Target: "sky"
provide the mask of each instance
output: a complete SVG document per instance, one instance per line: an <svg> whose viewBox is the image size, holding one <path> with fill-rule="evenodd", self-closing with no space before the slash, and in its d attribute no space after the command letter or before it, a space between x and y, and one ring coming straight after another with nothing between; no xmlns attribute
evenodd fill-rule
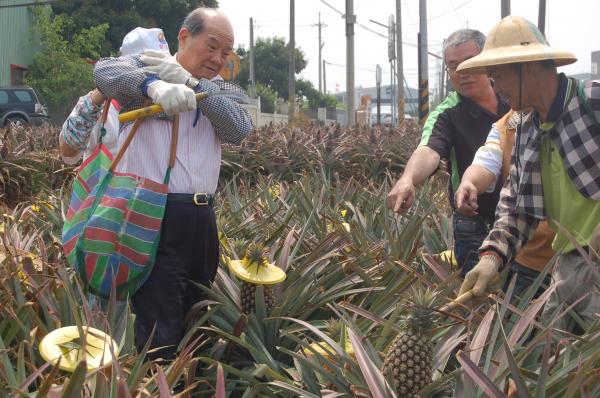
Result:
<svg viewBox="0 0 600 398"><path fill-rule="evenodd" d="M346 81L346 42L344 20L337 11L345 13L345 0L295 0L296 25L295 34L296 46L303 51L309 64L298 76L309 80L318 88L318 30L319 12L322 24L323 58L327 61L326 72L327 92L332 93L345 91ZM551 46L573 52L578 58L577 63L558 69L568 74L589 73L591 68L591 52L600 50L600 0L546 0L546 36ZM387 50L388 44L386 28L370 20L386 25L390 15L395 14L396 0L354 0L354 12L358 22L369 30L355 24L355 87L371 87L375 85L375 69L377 64L381 64L383 85L390 81L390 67ZM428 38L429 51L441 55L442 41L454 30L465 28L478 29L486 35L501 18L501 0L427 0ZM254 19L254 38L283 37L287 42L289 35L290 2L286 0L219 0L220 7L228 16L234 28L236 46L249 47L249 17ZM417 50L416 45L419 26L419 0L401 0L402 31L404 75L410 87L417 87L418 77ZM510 14L522 16L537 24L538 16L538 0L512 0ZM428 60L431 90L438 84L440 67L438 59L429 55Z"/></svg>

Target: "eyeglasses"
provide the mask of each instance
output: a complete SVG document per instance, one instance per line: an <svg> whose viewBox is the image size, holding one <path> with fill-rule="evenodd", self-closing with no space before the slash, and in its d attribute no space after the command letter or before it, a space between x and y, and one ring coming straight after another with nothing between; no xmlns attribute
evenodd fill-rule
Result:
<svg viewBox="0 0 600 398"><path fill-rule="evenodd" d="M449 74L453 74L457 72L456 71L458 67L458 65L446 65L445 69Z"/></svg>
<svg viewBox="0 0 600 398"><path fill-rule="evenodd" d="M455 63L455 62L450 63L445 65L445 68L449 75L450 74L455 74L459 65L469 59L472 58L478 54L474 54L472 55L467 57Z"/></svg>

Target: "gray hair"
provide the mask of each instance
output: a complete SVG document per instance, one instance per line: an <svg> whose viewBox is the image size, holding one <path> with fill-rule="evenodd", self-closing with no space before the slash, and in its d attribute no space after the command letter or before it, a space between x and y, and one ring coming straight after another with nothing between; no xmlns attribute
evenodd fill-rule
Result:
<svg viewBox="0 0 600 398"><path fill-rule="evenodd" d="M484 47L486 37L483 33L477 30L471 29L461 29L454 32L447 37L443 42L443 53L445 59L445 53L448 48L457 46L473 40L480 50Z"/></svg>
<svg viewBox="0 0 600 398"><path fill-rule="evenodd" d="M184 20L182 24L181 28L185 28L189 31L192 36L199 34L204 30L205 24L205 19L207 11L215 10L216 9L205 7L198 7L189 13Z"/></svg>

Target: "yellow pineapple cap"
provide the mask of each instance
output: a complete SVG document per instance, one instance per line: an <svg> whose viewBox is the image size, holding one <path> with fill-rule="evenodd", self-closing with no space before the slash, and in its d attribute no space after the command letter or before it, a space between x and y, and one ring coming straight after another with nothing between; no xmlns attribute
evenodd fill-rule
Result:
<svg viewBox="0 0 600 398"><path fill-rule="evenodd" d="M326 342L322 341L323 342L319 342L311 343L310 346L315 352L328 359L331 358L331 354L335 354L335 350ZM352 344L350 340L346 339L344 351L350 355L354 356L355 352ZM314 355L313 351L307 347L303 347L303 351L306 356L310 357Z"/></svg>
<svg viewBox="0 0 600 398"><path fill-rule="evenodd" d="M351 228L349 223L345 222L342 222L341 224L346 231L350 233L351 232ZM328 223L327 226L327 232L330 233L334 231L334 226L332 223Z"/></svg>
<svg viewBox="0 0 600 398"><path fill-rule="evenodd" d="M249 264L247 257L242 260L231 260L229 263L230 270L239 278L247 282L266 285L276 284L285 280L287 275L282 269L271 263L266 262L260 265L256 264Z"/></svg>
<svg viewBox="0 0 600 398"><path fill-rule="evenodd" d="M451 264L453 266L457 266L457 262L455 254L454 254L453 250L446 250L446 251L439 253L438 256L439 260L447 264Z"/></svg>
<svg viewBox="0 0 600 398"><path fill-rule="evenodd" d="M46 335L40 343L39 350L42 357L45 361L55 363L60 359L59 368L69 372L73 372L80 361L85 358L88 370L93 370L111 364L113 360L111 349L117 350L118 346L114 340L107 334L94 328L83 326L85 338L85 348L77 341L82 341L77 326L67 326L55 330ZM78 344L82 348L77 348Z"/></svg>
<svg viewBox="0 0 600 398"><path fill-rule="evenodd" d="M18 276L23 282L27 282L27 276L23 269L25 259L29 259L31 262L35 271L40 273L43 269L43 263L39 256L21 249L10 246L8 248L10 255L16 255L19 261ZM0 264L4 261L9 254L6 252L4 247L0 244Z"/></svg>

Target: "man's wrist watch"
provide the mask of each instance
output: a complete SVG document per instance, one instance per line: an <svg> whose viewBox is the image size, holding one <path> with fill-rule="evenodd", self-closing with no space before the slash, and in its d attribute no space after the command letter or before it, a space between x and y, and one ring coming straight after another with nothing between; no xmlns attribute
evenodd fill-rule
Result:
<svg viewBox="0 0 600 398"><path fill-rule="evenodd" d="M196 78L192 76L190 76L186 82L186 86L192 89L194 89L198 86L200 82L199 79Z"/></svg>

